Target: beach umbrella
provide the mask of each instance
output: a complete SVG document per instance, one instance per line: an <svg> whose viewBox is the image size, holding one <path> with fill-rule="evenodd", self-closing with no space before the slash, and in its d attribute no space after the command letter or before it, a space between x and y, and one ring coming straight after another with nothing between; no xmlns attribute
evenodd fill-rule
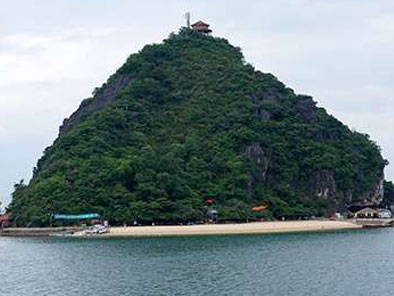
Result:
<svg viewBox="0 0 394 296"><path fill-rule="evenodd" d="M207 204L212 204L216 201L212 198L208 198L206 201Z"/></svg>
<svg viewBox="0 0 394 296"><path fill-rule="evenodd" d="M250 210L255 211L262 211L268 208L269 204L268 203L264 201L265 202L262 202L260 206L251 207L253 208Z"/></svg>
<svg viewBox="0 0 394 296"><path fill-rule="evenodd" d="M265 209L263 206L254 206L256 207L252 207L252 211L261 211Z"/></svg>

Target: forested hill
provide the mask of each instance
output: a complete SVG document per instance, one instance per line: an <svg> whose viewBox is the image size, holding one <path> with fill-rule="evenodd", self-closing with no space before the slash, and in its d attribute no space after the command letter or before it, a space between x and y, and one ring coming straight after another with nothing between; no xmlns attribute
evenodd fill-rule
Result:
<svg viewBox="0 0 394 296"><path fill-rule="evenodd" d="M77 111L64 121L58 137L37 163L32 180L26 185L22 183L16 185L10 209L16 225L35 226L48 225L51 213L75 213L98 212L113 224L137 220L142 223L175 223L199 220L205 218L207 198L213 199L221 220L239 220L251 215L250 208L266 201L270 207L262 214L267 217L294 217L298 215L325 215L335 209L343 210L350 206L376 205L383 199L383 169L386 162L381 156L379 147L365 135L352 131L321 108L308 96L296 94L270 74L263 73L246 63L240 49L229 44L227 40L204 35L183 27L178 34L172 34L163 43L145 46L139 53L131 55L126 62L102 87L95 89L93 97L83 101Z"/></svg>

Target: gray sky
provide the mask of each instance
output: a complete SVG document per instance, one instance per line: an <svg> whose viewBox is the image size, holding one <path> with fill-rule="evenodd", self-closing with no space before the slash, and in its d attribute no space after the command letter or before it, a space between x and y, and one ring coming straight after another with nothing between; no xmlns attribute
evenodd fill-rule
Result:
<svg viewBox="0 0 394 296"><path fill-rule="evenodd" d="M382 148L384 156L393 163L386 168L386 179L394 179L394 91L394 1L333 0L253 1L217 1L203 0L195 1L169 0L163 1L147 0L143 1L99 0L38 0L32 1L0 0L0 197L8 199L14 183L22 179L29 180L31 172L43 150L53 142L63 119L75 111L82 99L90 96L94 87L99 86L125 61L128 55L141 49L145 44L159 42L184 24L183 14L190 10L193 22L201 19L211 24L215 36L225 37L233 44L242 48L247 61L263 72L271 72L287 85L299 93L312 95L318 104L353 129L369 134Z"/></svg>

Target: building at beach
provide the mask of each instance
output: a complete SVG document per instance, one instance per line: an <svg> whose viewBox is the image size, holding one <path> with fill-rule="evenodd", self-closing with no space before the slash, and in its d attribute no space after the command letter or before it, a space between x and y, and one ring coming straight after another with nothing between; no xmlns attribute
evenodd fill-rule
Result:
<svg viewBox="0 0 394 296"><path fill-rule="evenodd" d="M378 209L367 208L369 207L362 209L357 212L354 214L354 218L358 218L361 219L365 218L372 219L374 218L379 219L390 219L393 217L392 212L388 209L382 209L384 208Z"/></svg>
<svg viewBox="0 0 394 296"><path fill-rule="evenodd" d="M390 210L386 209L377 209L379 218L384 219L391 219L392 217L392 212Z"/></svg>
<svg viewBox="0 0 394 296"><path fill-rule="evenodd" d="M6 227L10 227L12 223L12 218L10 214L5 214L0 216L0 228L2 229Z"/></svg>
<svg viewBox="0 0 394 296"><path fill-rule="evenodd" d="M379 216L378 211L367 207L368 208L364 208L358 211L354 214L354 218L369 218L367 219L375 218L379 218Z"/></svg>

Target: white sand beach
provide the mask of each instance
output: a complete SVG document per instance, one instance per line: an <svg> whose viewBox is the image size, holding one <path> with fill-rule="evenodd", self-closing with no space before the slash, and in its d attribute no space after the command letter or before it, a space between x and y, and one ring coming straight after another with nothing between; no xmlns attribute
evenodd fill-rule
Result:
<svg viewBox="0 0 394 296"><path fill-rule="evenodd" d="M148 226L126 227L111 227L110 232L104 236L120 236L118 237L127 236L135 237L148 236L167 236L190 235L203 235L226 234L260 234L296 232L319 231L326 231L346 229L355 229L362 228L362 226L346 221L280 221L275 222L258 222L238 224L214 224L175 226Z"/></svg>

